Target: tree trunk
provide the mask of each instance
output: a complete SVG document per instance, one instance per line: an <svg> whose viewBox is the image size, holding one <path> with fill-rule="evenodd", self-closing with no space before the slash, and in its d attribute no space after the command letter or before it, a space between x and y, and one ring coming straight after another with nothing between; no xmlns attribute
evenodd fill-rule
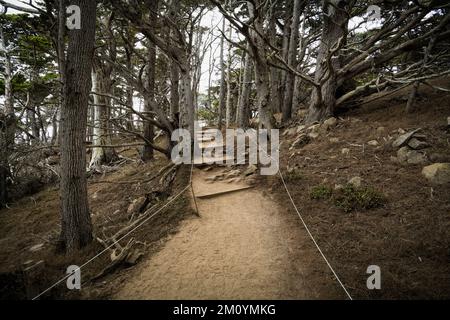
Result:
<svg viewBox="0 0 450 320"><path fill-rule="evenodd" d="M231 124L232 114L232 76L231 72L232 56L232 47L231 42L228 47L227 69L227 86L226 107L226 128L229 128ZM229 28L229 36L228 34L229 39L232 39L232 27L230 23Z"/></svg>
<svg viewBox="0 0 450 320"><path fill-rule="evenodd" d="M60 187L61 209L61 240L65 249L70 252L88 245L92 240L92 226L88 203L86 169L86 148L85 144L89 93L91 86L91 75L94 47L96 16L96 2L91 0L73 0L73 5L78 5L83 13L82 18L82 29L68 31L68 44L66 64L64 90L64 101L61 111L61 178Z"/></svg>
<svg viewBox="0 0 450 320"><path fill-rule="evenodd" d="M179 79L180 77L179 68L176 62L172 61L171 63L170 72L170 112L172 121L178 118L178 117L180 110L179 105L180 101L179 88Z"/></svg>
<svg viewBox="0 0 450 320"><path fill-rule="evenodd" d="M146 93L144 97L144 112L146 113L146 117L152 117L152 112L153 110L152 105L154 104L155 96L155 89L156 67L156 48L155 44L150 40L148 46L148 57L147 74ZM143 136L148 142L153 143L154 137L154 128L152 124L148 121L144 120L144 128ZM154 151L152 146L148 143L146 143L143 148L141 157L143 161L148 161L154 159ZM150 12L150 23L152 26L156 24L157 20L156 12L158 7L158 1L151 1Z"/></svg>
<svg viewBox="0 0 450 320"><path fill-rule="evenodd" d="M242 92L238 108L238 127L244 129L248 128L249 124L249 103L250 93L252 81L252 75L253 69L252 58L248 52L245 58L245 63L243 80L242 87ZM247 45L247 49L249 49L249 45Z"/></svg>
<svg viewBox="0 0 450 320"><path fill-rule="evenodd" d="M116 156L114 149L107 147L100 147L104 146L111 145L111 134L109 121L110 117L110 101L106 96L95 94L93 95L94 107L94 127L92 140L94 145L99 147L94 147L92 150L92 155L89 167L97 167L103 164L108 164L115 160ZM101 71L94 71L92 73L92 86L94 92L102 94L109 93L109 89L103 84L110 79L107 79L103 76Z"/></svg>
<svg viewBox="0 0 450 320"><path fill-rule="evenodd" d="M253 56L255 64L255 78L257 94L257 104L259 116L259 127L264 128L269 130L273 128L273 122L272 111L270 105L271 98L270 96L271 92L270 83L270 70L267 59L266 44L263 37L264 33L264 18L260 16L255 17L255 10L253 2L247 1L247 6L249 10L250 19L254 19L254 25L255 31L251 32L252 42L255 44L252 46L253 52ZM259 2L257 4L259 7Z"/></svg>
<svg viewBox="0 0 450 320"><path fill-rule="evenodd" d="M342 9L338 9L339 0L329 0L333 4L328 4L324 9L325 13L320 45L316 64L315 79L316 82L321 82L322 79L327 79L321 85L320 90L316 88L312 92L309 110L306 120L307 123L324 120L334 114L334 110L336 99L337 80L335 72L340 66L340 62L338 57L331 57L331 71L326 62L330 49L337 45L339 40L346 37L348 18L347 13Z"/></svg>
<svg viewBox="0 0 450 320"><path fill-rule="evenodd" d="M297 66L297 52L299 40L299 34L300 18L302 7L307 2L300 0L294 0L293 19L292 18L291 33L289 43L288 60L288 64L295 69ZM292 116L293 97L294 93L295 77L294 73L288 72L286 76L286 91L282 110L283 112L283 121L288 121Z"/></svg>
<svg viewBox="0 0 450 320"><path fill-rule="evenodd" d="M220 63L221 73L220 88L219 97L218 118L218 128L221 129L222 127L223 111L226 103L225 98L225 85L226 87L225 78L225 73L224 52L224 37L221 38L220 47ZM223 20L222 31L225 32L225 18L223 18Z"/></svg>
<svg viewBox="0 0 450 320"><path fill-rule="evenodd" d="M5 69L4 78L5 90L4 113L0 111L0 181L0 208L6 206L8 199L7 184L7 180L10 173L9 164L9 157L15 142L16 118L14 110L14 106L12 86L12 67L10 54L7 50L6 41L3 33L3 29L0 25L0 36L2 43L2 48L4 48L4 71Z"/></svg>

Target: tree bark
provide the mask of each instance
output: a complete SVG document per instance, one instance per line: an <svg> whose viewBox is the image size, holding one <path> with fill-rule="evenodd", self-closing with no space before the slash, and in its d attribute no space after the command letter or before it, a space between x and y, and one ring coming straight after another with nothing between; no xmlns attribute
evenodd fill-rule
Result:
<svg viewBox="0 0 450 320"><path fill-rule="evenodd" d="M109 94L109 89L107 84L105 87L105 83L110 80L103 75L101 71L94 70L92 73L92 83L93 91L101 95L95 94L93 95L94 107L94 122L93 138L92 140L94 145L99 146L108 146L112 145L111 141L110 118L110 99L104 96L104 94ZM116 157L114 149L106 147L96 147L92 149L92 155L89 167L96 167L105 164L111 163Z"/></svg>
<svg viewBox="0 0 450 320"><path fill-rule="evenodd" d="M336 73L340 66L340 62L338 57L329 57L329 53L332 48L337 45L339 40L346 36L347 30L348 16L345 10L338 7L340 0L330 0L324 8L324 20L319 51L317 59L315 75L315 81L321 84L320 89L314 88L311 96L311 100L308 114L306 120L307 124L317 121L321 121L333 115L336 101L337 78ZM326 64L329 59L330 65Z"/></svg>
<svg viewBox="0 0 450 320"><path fill-rule="evenodd" d="M297 55L299 40L299 36L300 16L304 6L306 2L302 0L295 0L294 3L293 16L291 28L291 32L289 44L288 58L287 63L294 68L298 67L297 66ZM292 116L293 97L294 93L295 77L294 73L288 72L286 76L286 91L282 110L283 116L283 121L288 121Z"/></svg>
<svg viewBox="0 0 450 320"><path fill-rule="evenodd" d="M3 54L4 56L4 73L5 93L4 110L1 110L0 115L0 184L0 208L6 206L8 200L7 183L8 176L10 175L9 160L10 154L15 142L16 120L14 109L12 79L13 75L11 58L6 45L6 42L2 27L0 25L0 30L1 46L4 50Z"/></svg>
<svg viewBox="0 0 450 320"><path fill-rule="evenodd" d="M232 47L231 42L228 47L227 69L227 85L226 106L226 128L229 128L231 124L232 114L232 76L231 72L232 56ZM232 39L232 27L230 23L229 28L229 36L228 34L229 39Z"/></svg>
<svg viewBox="0 0 450 320"><path fill-rule="evenodd" d="M149 41L148 46L148 53L147 76L146 87L145 89L146 93L144 97L144 111L147 117L152 117L151 114L153 110L152 106L154 105L155 95L156 62L156 45L151 41ZM153 144L154 136L154 126L148 121L144 120L144 130L143 134L145 139ZM151 161L154 157L154 150L152 146L148 143L146 143L143 148L141 158L144 161ZM158 8L159 1L151 1L150 12L150 25L152 26L156 25L157 19L156 12Z"/></svg>
<svg viewBox="0 0 450 320"><path fill-rule="evenodd" d="M252 58L248 52L245 57L245 63L243 80L242 87L242 92L238 108L238 127L244 129L248 128L249 124L249 100L252 81L252 75L253 69ZM249 49L249 45L247 45L247 49Z"/></svg>
<svg viewBox="0 0 450 320"><path fill-rule="evenodd" d="M86 169L86 148L85 143L89 94L91 87L91 74L94 49L96 14L96 1L88 0L73 0L72 4L80 6L82 14L81 29L68 31L68 42L67 57L65 66L64 101L61 111L61 178L60 187L61 209L61 234L60 238L64 248L70 252L88 245L92 240L92 226L88 203Z"/></svg>
<svg viewBox="0 0 450 320"><path fill-rule="evenodd" d="M220 61L221 73L220 88L219 97L218 118L218 128L220 129L222 128L223 112L223 111L226 104L225 98L226 100L225 93L226 88L225 73L224 51L224 41L225 43L224 37L221 38L220 47ZM225 32L225 28L226 24L225 22L225 18L223 18L222 31Z"/></svg>

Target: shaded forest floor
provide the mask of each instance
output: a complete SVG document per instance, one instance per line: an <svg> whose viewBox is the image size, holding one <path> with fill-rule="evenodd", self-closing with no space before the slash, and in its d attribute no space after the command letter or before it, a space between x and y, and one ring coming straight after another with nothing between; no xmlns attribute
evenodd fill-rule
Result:
<svg viewBox="0 0 450 320"><path fill-rule="evenodd" d="M427 157L438 160L433 162L450 162L450 132L447 126L447 118L450 114L450 93L434 92L428 87L422 87L416 111L412 114L404 114L408 90L402 90L394 95L371 102L359 109L344 114L333 128L320 133L318 137L305 146L289 150L296 135L281 139L281 168L296 204L324 252L353 297L364 299L378 299L450 298L450 185L433 186L420 174L423 167L433 161L415 165L398 163L394 158L397 154L391 144L402 132L420 128L431 147L422 151ZM335 188L343 187L354 177L361 177L361 188L371 188L384 197L381 207L369 210L355 210L348 213L336 206L333 197L321 196L320 192L336 192ZM377 265L381 267L382 290L368 290L366 286L368 265ZM270 177L267 182L280 203L290 203L289 199L283 189L279 177ZM450 80L436 82L447 89L450 85ZM369 145L368 141L377 140L378 145Z"/></svg>
<svg viewBox="0 0 450 320"><path fill-rule="evenodd" d="M290 148L298 134L281 136L281 169L295 202L328 259L354 298L378 299L450 298L450 185L433 186L420 174L424 165L401 164L392 160L398 151L392 148L392 142L401 132L421 128L431 146L424 151L427 155L439 158L439 162L450 162L449 132L446 126L450 110L450 94L437 93L423 86L416 113L404 114L406 89L394 95L366 104L362 108L342 114L333 128L321 132L306 145ZM54 251L59 229L59 196L57 186L49 186L34 195L25 197L0 212L0 298L31 298L64 276L67 266L71 264L80 265L104 249L97 243L73 256L60 256ZM101 180L113 181L146 180L167 164L167 160L158 156L156 161L145 164L137 161L137 150L133 148L119 153L130 160L103 176L97 175L89 179L89 195L95 232L111 234L131 216L126 212L134 200L153 191L153 182L127 184L100 184L94 182ZM169 238L183 227L182 221L193 216L188 193L133 234L134 239L147 243L141 261L148 262L164 246ZM369 210L355 210L348 213L336 206L331 198L313 196L317 190L335 190L338 185L345 185L352 177L360 177L362 186L369 187L383 195L383 202L380 207ZM64 282L47 293L43 298L109 298L115 295L118 288L128 283L133 272L122 266L117 270L93 282L83 283L84 291L68 293ZM283 208L284 214L297 218L278 176L258 177L256 186ZM382 273L382 290L371 291L366 288L366 270L369 265L379 265ZM82 277L88 280L102 271L110 261L109 254L105 253L82 269ZM189 182L189 168L181 168L172 188L172 194L184 188ZM450 87L450 81L442 81L441 86ZM377 145L368 145L373 140L377 140Z"/></svg>
<svg viewBox="0 0 450 320"><path fill-rule="evenodd" d="M23 198L0 212L0 297L4 299L31 299L65 276L67 266L72 265L80 266L105 249L96 241L86 249L69 256L60 255L56 250L60 226L58 186L50 186L33 195ZM89 200L95 234L103 239L104 235L112 235L132 218L128 209L134 200L153 192L157 183L148 180L167 164L168 160L160 155L156 155L156 160L150 163L144 163L139 160L136 148L124 148L119 154L130 160L109 172L89 178L88 183ZM120 243L124 246L131 237L146 245L140 252L144 253L142 260L158 251L168 235L176 232L180 221L193 214L187 196L183 195L172 203L149 223L145 224ZM60 299L67 298L107 298L112 288L109 284L112 276L115 280L127 273L126 264L118 267L115 271L91 282L82 281L82 287L89 290L73 291L67 290L65 280L47 293L42 298ZM82 268L82 279L90 279L100 274L110 263L110 252L107 251ZM178 192L188 185L190 172L189 168L180 168L171 190L171 194ZM128 182L144 181L142 183L122 184ZM168 195L160 199L162 204ZM97 183L100 181L108 181L112 183Z"/></svg>

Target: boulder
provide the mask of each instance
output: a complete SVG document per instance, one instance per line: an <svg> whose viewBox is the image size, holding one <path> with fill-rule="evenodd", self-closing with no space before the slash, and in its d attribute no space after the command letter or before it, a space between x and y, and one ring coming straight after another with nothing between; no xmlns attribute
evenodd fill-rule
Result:
<svg viewBox="0 0 450 320"><path fill-rule="evenodd" d="M423 164L427 163L428 160L426 156L418 151L412 150L408 153L408 157L407 162L409 164L417 165L415 164Z"/></svg>
<svg viewBox="0 0 450 320"><path fill-rule="evenodd" d="M315 139L319 137L319 133L317 132L313 132L315 131L308 133L308 137L312 139Z"/></svg>
<svg viewBox="0 0 450 320"><path fill-rule="evenodd" d="M432 183L437 184L443 184L450 183L450 163L434 163L434 164L427 166L422 169L422 174L426 179Z"/></svg>
<svg viewBox="0 0 450 320"><path fill-rule="evenodd" d="M417 164L425 164L427 161L427 157L423 154L415 150L411 150L410 148L405 146L405 147L400 148L397 153L397 158L400 163Z"/></svg>
<svg viewBox="0 0 450 320"><path fill-rule="evenodd" d="M425 177L429 181L434 184L440 184L438 185L450 183L450 163L436 163L431 165L430 165L423 168L422 173Z"/></svg>
<svg viewBox="0 0 450 320"><path fill-rule="evenodd" d="M369 145L372 146L378 146L379 144L380 143L376 140L372 140L366 143Z"/></svg>

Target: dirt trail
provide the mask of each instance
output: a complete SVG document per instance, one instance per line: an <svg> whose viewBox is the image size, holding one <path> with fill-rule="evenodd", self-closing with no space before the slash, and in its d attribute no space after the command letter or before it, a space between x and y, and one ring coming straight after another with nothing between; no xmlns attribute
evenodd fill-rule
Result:
<svg viewBox="0 0 450 320"><path fill-rule="evenodd" d="M304 231L297 218L292 212L283 211L269 196L259 189L248 189L211 198L197 200L201 217L189 219L182 224L180 231L167 241L162 250L136 268L128 281L118 292L115 297L119 299L317 299L337 299L345 297ZM209 182L206 178L214 173L196 169L193 178L195 194L216 192L226 188L244 186L241 182Z"/></svg>

